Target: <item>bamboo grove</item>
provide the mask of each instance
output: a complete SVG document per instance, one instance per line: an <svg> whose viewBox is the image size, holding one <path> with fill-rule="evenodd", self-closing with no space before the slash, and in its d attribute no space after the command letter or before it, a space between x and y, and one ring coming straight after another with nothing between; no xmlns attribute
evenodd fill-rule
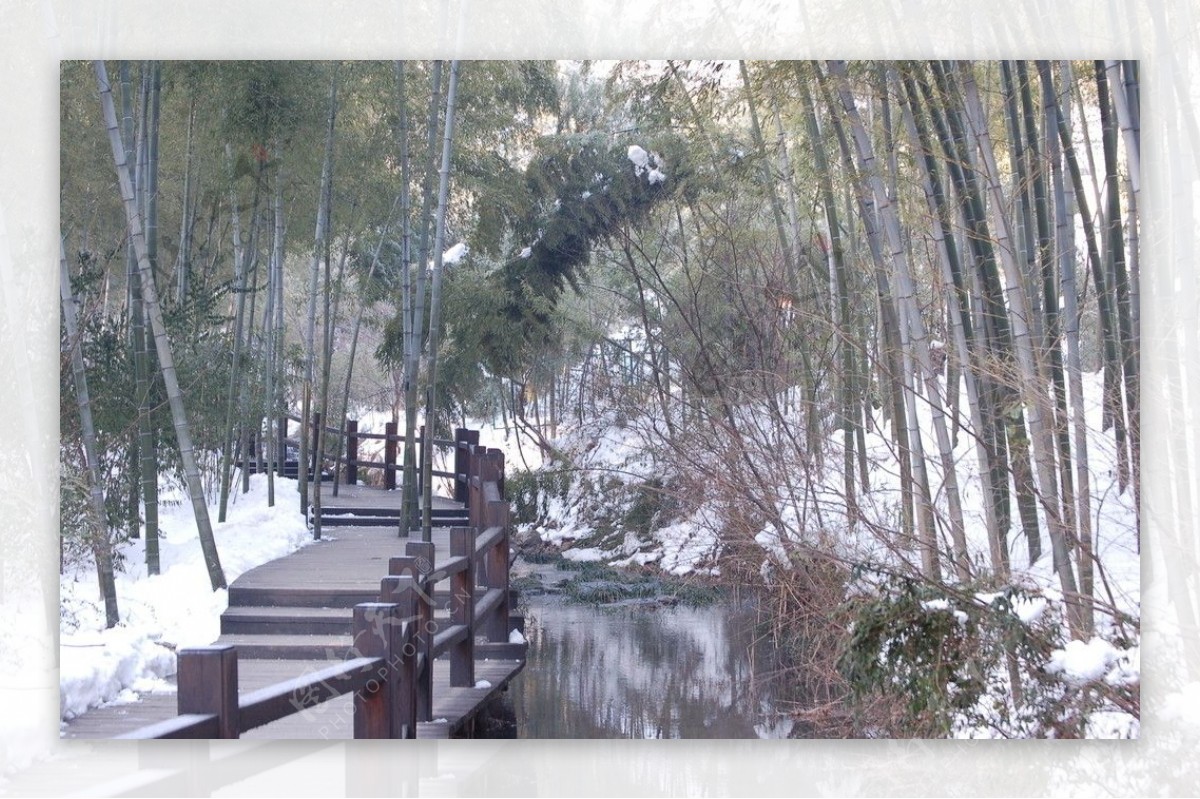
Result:
<svg viewBox="0 0 1200 799"><path fill-rule="evenodd" d="M1068 607L1071 634L1087 639L1105 599L1090 446L1099 431L1114 453L1120 488L1138 506L1139 65L1127 61L666 62L566 65L543 62L284 63L280 62L63 64L63 310L67 320L63 377L63 471L104 489L106 513L82 491L70 518L92 517L90 546L98 563L121 534L154 536L157 474L177 473L201 519L212 494L223 519L239 463L263 460L274 475L277 429L287 414L339 419L370 405L404 417L403 518L416 516L417 423L441 430L453 417L496 415L556 458L558 428L612 411L649 421L658 456L674 470L669 492L718 498L724 550L754 549L762 531L796 563L818 551L841 558L838 538L865 535L900 568L931 583L1006 582L1014 571L1049 557ZM300 501L320 525L320 481L308 497L309 448L339 453L341 442L315 441L299 436ZM1084 383L1102 373L1102 431L1089 427ZM881 513L874 474L895 474L899 499ZM214 588L225 583L206 522L200 525ZM452 242L468 243L470 256L447 267L441 255ZM886 455L869 446L872 432L888 442Z"/></svg>

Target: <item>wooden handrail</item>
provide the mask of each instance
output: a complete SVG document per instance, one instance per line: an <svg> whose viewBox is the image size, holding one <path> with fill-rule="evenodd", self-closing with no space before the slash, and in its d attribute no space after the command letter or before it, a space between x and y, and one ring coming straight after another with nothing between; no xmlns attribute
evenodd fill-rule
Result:
<svg viewBox="0 0 1200 799"><path fill-rule="evenodd" d="M215 714L183 714L114 737L118 739L179 739L218 738L218 718Z"/></svg>
<svg viewBox="0 0 1200 799"><path fill-rule="evenodd" d="M409 650L416 630L412 617L417 598L411 589L396 603L361 603L354 608L354 651L358 656L314 672L251 692L237 699L237 655L233 646L198 647L181 650L178 655L179 715L118 737L130 739L171 738L238 738L240 734L346 694L354 694L354 729L356 738L416 738L416 729L410 696L415 686L411 676L416 662ZM196 712L195 707L207 707L206 712Z"/></svg>
<svg viewBox="0 0 1200 799"><path fill-rule="evenodd" d="M491 588L486 591L482 598L476 601L475 606L476 614L478 618L485 618L497 608L505 598L505 591L500 588Z"/></svg>
<svg viewBox="0 0 1200 799"><path fill-rule="evenodd" d="M478 536L475 546L475 552L477 556L484 554L496 545L505 536L505 531L503 527L496 526L488 529Z"/></svg>
<svg viewBox="0 0 1200 799"><path fill-rule="evenodd" d="M239 700L240 731L244 732L275 721L334 698L363 689L371 679L379 679L385 667L382 658L359 657L286 681L251 692Z"/></svg>
<svg viewBox="0 0 1200 799"><path fill-rule="evenodd" d="M471 631L467 624L455 624L435 633L433 638L432 655L435 659L444 653L453 645L464 641Z"/></svg>

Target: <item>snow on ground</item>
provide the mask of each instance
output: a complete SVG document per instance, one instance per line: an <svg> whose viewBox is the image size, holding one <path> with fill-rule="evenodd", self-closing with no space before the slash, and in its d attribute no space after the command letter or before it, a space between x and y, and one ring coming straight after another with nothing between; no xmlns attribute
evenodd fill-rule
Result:
<svg viewBox="0 0 1200 799"><path fill-rule="evenodd" d="M104 629L104 606L98 591L94 568L80 568L61 576L60 657L60 713L66 720L102 704L135 701L140 692L170 689L164 679L174 673L176 648L210 643L219 636L219 617L227 605L227 590L212 591L202 554L191 504L176 496L172 505L160 504L160 575L147 576L144 560L144 539L133 540L120 549L125 564L116 581L121 624L111 629ZM267 475L252 475L249 494L233 493L226 523L217 524L216 507L209 507L218 553L228 583L251 568L294 551L312 540L300 510L295 480L275 479L275 507L267 507Z"/></svg>

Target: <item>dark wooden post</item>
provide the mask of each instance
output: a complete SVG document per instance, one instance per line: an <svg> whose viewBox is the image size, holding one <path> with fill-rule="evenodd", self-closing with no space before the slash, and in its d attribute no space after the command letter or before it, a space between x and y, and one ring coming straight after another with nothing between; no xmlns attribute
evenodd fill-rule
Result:
<svg viewBox="0 0 1200 799"><path fill-rule="evenodd" d="M490 642L508 642L509 588L508 570L509 554L509 539L508 535L509 509L508 503L502 499L488 502L487 516L489 525L502 527L503 533L500 540L487 554L486 559L487 585L488 589L501 589L501 599L495 611L486 624L486 633Z"/></svg>
<svg viewBox="0 0 1200 799"><path fill-rule="evenodd" d="M461 503L465 506L469 476L469 453L467 447L466 435L471 431L465 428L456 428L454 435L454 470L455 475L454 500Z"/></svg>
<svg viewBox="0 0 1200 799"><path fill-rule="evenodd" d="M417 641L418 652L424 653L424 666L418 673L418 696L417 711L419 721L430 721L432 717L432 680L433 668L432 647L437 625L433 618L434 610L434 586L425 582L425 577L435 569L435 546L432 542L408 541L406 548L407 559L411 559L411 569L418 589L417 596L416 614L418 618ZM400 559L392 558L393 563Z"/></svg>
<svg viewBox="0 0 1200 799"><path fill-rule="evenodd" d="M357 485L358 479L358 420L347 419L345 423L346 435L346 484L351 485Z"/></svg>
<svg viewBox="0 0 1200 799"><path fill-rule="evenodd" d="M486 516L486 503L484 499L484 484L487 478L486 457L486 448L478 445L473 447L471 462L471 477L469 481L468 524L475 530L477 535L481 535L489 526ZM476 585L487 586L486 569L487 558L475 559L474 565Z"/></svg>
<svg viewBox="0 0 1200 799"><path fill-rule="evenodd" d="M354 738L394 738L402 735L398 710L399 691L398 680L405 641L403 620L399 605L394 603L362 603L354 607L354 651L359 657L380 657L383 662L364 688L354 692Z"/></svg>
<svg viewBox="0 0 1200 799"><path fill-rule="evenodd" d="M467 557L469 566L451 577L450 621L452 625L464 624L467 628L467 634L463 640L453 646L450 652L450 683L452 687L474 687L474 567L473 560L475 540L475 530L470 527L455 527L450 529L450 547L451 557Z"/></svg>
<svg viewBox="0 0 1200 799"><path fill-rule="evenodd" d="M419 691L418 664L419 649L417 639L419 622L418 611L421 590L418 583L410 573L403 576L389 576L382 579L381 586L381 600L398 605L399 620L403 625L403 639L396 658L398 665L394 732L397 737L415 738L418 718L417 712Z"/></svg>
<svg viewBox="0 0 1200 799"><path fill-rule="evenodd" d="M385 489L393 491L396 487L396 472L397 436L397 423L388 421L385 425L385 450L384 483Z"/></svg>
<svg viewBox="0 0 1200 799"><path fill-rule="evenodd" d="M467 505L469 524L481 532L486 528L482 520L483 500L483 484L486 480L486 447L473 444L470 462L471 471L469 480Z"/></svg>
<svg viewBox="0 0 1200 799"><path fill-rule="evenodd" d="M322 422L322 417L320 412L314 412L312 419L312 433L311 438L312 446L311 450L310 481L321 481L321 475L319 468L322 458L322 453L318 451L317 445L320 440L320 434Z"/></svg>
<svg viewBox="0 0 1200 799"><path fill-rule="evenodd" d="M234 646L223 645L190 648L179 650L177 664L177 708L179 714L215 714L218 719L218 738L227 739L238 738L240 732L239 721L237 656Z"/></svg>
<svg viewBox="0 0 1200 799"><path fill-rule="evenodd" d="M469 507L470 488L470 480L472 473L473 454L479 442L479 431L462 428L457 428L455 434L455 460L454 471L456 476L455 481L455 501L463 503L465 507Z"/></svg>

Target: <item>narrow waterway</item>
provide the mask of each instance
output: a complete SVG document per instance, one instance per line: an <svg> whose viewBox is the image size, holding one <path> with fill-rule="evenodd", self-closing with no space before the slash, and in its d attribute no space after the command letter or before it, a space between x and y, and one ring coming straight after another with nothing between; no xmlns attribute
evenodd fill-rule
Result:
<svg viewBox="0 0 1200 799"><path fill-rule="evenodd" d="M697 607L645 601L603 605L574 603L560 594L527 594L524 604L529 649L527 666L509 689L518 738L783 738L795 733L793 721L775 710L779 687L772 678L775 656L769 645L755 639L752 607L734 606L729 602Z"/></svg>

